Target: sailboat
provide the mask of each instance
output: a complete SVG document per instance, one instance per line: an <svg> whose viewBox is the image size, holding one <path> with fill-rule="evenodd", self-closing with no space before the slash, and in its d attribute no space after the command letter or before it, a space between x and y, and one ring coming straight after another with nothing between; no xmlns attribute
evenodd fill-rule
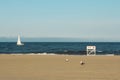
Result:
<svg viewBox="0 0 120 80"><path fill-rule="evenodd" d="M21 46L25 44L21 43L20 36L19 34L18 37L17 45L20 46Z"/></svg>

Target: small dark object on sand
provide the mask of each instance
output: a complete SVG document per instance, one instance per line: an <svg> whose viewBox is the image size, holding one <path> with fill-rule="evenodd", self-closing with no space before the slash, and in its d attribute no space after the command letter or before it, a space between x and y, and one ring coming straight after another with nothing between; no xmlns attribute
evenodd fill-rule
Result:
<svg viewBox="0 0 120 80"><path fill-rule="evenodd" d="M84 65L85 63L82 61L80 61L80 65Z"/></svg>

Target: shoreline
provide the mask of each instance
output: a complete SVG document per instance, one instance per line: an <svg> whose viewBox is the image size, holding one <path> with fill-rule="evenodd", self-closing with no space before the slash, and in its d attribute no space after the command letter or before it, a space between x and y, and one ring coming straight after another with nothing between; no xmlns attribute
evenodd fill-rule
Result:
<svg viewBox="0 0 120 80"><path fill-rule="evenodd" d="M85 54L87 55L79 54L63 54L51 53L0 53L0 55L57 55L61 56L59 55L64 56L64 55L67 56L120 56L120 55L112 54L99 54L93 55L89 55Z"/></svg>

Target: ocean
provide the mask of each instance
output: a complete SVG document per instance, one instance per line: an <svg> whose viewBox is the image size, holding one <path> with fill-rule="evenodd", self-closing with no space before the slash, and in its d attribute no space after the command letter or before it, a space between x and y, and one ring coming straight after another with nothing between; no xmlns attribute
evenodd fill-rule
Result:
<svg viewBox="0 0 120 80"><path fill-rule="evenodd" d="M67 55L86 55L86 46L96 46L97 49L96 54L101 55L112 54L116 55L120 55L120 42L24 42L24 45L22 46L18 46L17 47L16 42L0 42L0 54L49 54L53 55L51 54Z"/></svg>

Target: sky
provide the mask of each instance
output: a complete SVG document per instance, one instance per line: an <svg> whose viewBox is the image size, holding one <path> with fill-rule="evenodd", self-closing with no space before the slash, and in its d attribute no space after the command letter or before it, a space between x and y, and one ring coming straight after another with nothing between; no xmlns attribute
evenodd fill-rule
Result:
<svg viewBox="0 0 120 80"><path fill-rule="evenodd" d="M19 33L22 37L39 38L43 37L46 38L74 38L89 39L105 41L109 40L112 41L120 41L120 36L119 38L120 30L120 0L0 0L0 37L16 37Z"/></svg>

